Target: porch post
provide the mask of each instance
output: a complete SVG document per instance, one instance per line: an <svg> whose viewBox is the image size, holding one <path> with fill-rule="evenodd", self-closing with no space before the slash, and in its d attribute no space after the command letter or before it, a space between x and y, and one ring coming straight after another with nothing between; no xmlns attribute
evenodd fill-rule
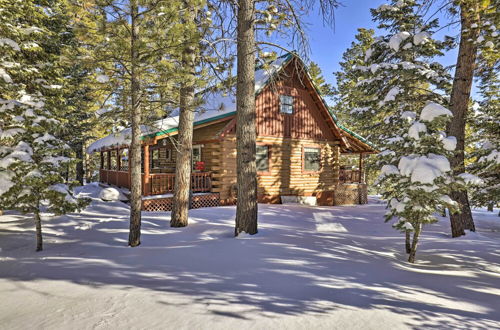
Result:
<svg viewBox="0 0 500 330"><path fill-rule="evenodd" d="M120 171L121 171L121 160L120 153L120 149L119 147L116 151L117 159L117 170Z"/></svg>
<svg viewBox="0 0 500 330"><path fill-rule="evenodd" d="M107 153L107 160L108 158L107 166L107 170L111 170L111 151L108 150Z"/></svg>
<svg viewBox="0 0 500 330"><path fill-rule="evenodd" d="M100 151L100 161L99 180L100 182L104 182L103 174L104 166L104 155L102 151Z"/></svg>
<svg viewBox="0 0 500 330"><path fill-rule="evenodd" d="M333 149L333 162L334 160L333 167L333 172L335 185L339 184L340 178L340 146L336 145L335 145Z"/></svg>
<svg viewBox="0 0 500 330"><path fill-rule="evenodd" d="M150 178L149 157L149 145L145 143L144 148L144 160L143 158L144 166L144 173L143 190L144 188L143 195L145 196L149 195L151 190L150 189Z"/></svg>
<svg viewBox="0 0 500 330"><path fill-rule="evenodd" d="M364 183L364 178L363 180L364 172L364 157L363 153L360 153L359 158L359 183Z"/></svg>

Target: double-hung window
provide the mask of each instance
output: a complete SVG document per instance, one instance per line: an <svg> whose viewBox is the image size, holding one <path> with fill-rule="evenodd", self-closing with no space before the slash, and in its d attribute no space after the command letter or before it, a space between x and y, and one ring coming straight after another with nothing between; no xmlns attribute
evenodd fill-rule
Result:
<svg viewBox="0 0 500 330"><path fill-rule="evenodd" d="M280 112L286 114L293 114L294 109L293 108L294 99L292 96L286 95L280 95Z"/></svg>
<svg viewBox="0 0 500 330"><path fill-rule="evenodd" d="M305 172L316 172L320 170L320 162L321 158L320 153L320 148L307 147L303 147L303 168Z"/></svg>
<svg viewBox="0 0 500 330"><path fill-rule="evenodd" d="M269 146L261 145L257 145L256 148L256 163L257 171L260 172L269 172Z"/></svg>

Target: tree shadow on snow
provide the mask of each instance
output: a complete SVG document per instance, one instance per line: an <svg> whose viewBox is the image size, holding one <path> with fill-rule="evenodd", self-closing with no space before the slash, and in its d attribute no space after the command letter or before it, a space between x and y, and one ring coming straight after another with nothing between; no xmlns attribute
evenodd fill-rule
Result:
<svg viewBox="0 0 500 330"><path fill-rule="evenodd" d="M43 279L67 281L95 287L111 285L120 286L125 290L135 287L180 294L189 298L190 303L204 304L208 313L224 317L244 320L285 315L323 315L340 310L373 309L385 310L410 317L409 327L446 328L462 328L498 326L500 316L492 307L498 299L498 255L477 255L475 241L463 245L461 241L442 238L439 229L422 238L418 265L409 265L404 260L402 236L381 220L383 206L327 207L313 207L290 205L260 205L259 235L232 238L235 207L190 210L191 222L189 228L169 228L169 213L143 213L141 246L137 248L126 247L128 232L128 207L118 202L103 203L99 202L81 214L71 214L45 223L45 251L41 253L32 252L33 233L10 231L8 240L1 247L15 241L24 243L8 251L4 249L3 255L10 256L0 264L0 277L16 281L26 281ZM426 240L443 241L440 249L426 246ZM247 312L234 312L229 306L247 306ZM500 244L492 242L491 250L499 250Z"/></svg>

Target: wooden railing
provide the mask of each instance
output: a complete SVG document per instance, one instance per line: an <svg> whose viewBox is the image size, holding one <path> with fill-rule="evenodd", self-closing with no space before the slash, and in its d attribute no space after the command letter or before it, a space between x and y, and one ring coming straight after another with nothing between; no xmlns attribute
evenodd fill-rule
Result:
<svg viewBox="0 0 500 330"><path fill-rule="evenodd" d="M122 171L110 170L100 169L99 173L101 182L105 182L112 185L125 188L130 189L130 183L129 172L127 171Z"/></svg>
<svg viewBox="0 0 500 330"><path fill-rule="evenodd" d="M146 186L144 193L146 195L156 195L160 194L173 193L174 189L175 181L175 173L160 173L156 174L149 174L149 190ZM212 187L211 182L211 172L193 172L191 175L191 190L194 192L210 192Z"/></svg>
<svg viewBox="0 0 500 330"><path fill-rule="evenodd" d="M339 174L339 181L343 183L360 183L360 171L358 170L354 170L340 169Z"/></svg>
<svg viewBox="0 0 500 330"><path fill-rule="evenodd" d="M145 180L144 174L142 175L143 195L153 195L173 193L175 181L175 173L157 173L149 175L149 180ZM100 181L113 185L130 189L130 179L128 171L117 171L100 169ZM212 188L211 172L193 172L191 175L191 190L194 192L210 192Z"/></svg>

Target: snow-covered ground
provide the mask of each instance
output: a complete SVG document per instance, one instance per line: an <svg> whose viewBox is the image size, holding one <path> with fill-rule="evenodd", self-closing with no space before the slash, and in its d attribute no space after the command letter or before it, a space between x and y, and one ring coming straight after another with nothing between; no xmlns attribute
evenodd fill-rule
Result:
<svg viewBox="0 0 500 330"><path fill-rule="evenodd" d="M25 216L9 212L0 218L0 329L42 328L47 329L128 328L151 329L273 328L330 329L463 328L500 328L500 219L494 214L483 211L474 211L478 232L456 240L449 238L449 224L446 219L425 228L415 265L407 264L402 235L383 222L384 206L373 199L369 205L346 207L318 207L294 205L260 205L259 235L233 238L234 206L191 210L189 228L169 228L169 213L143 213L142 246L135 248L126 247L128 235L128 207L120 202L104 202L97 199L99 187L88 184L80 193L94 198L92 204L82 213L44 220L45 251L35 253L33 225Z"/></svg>

